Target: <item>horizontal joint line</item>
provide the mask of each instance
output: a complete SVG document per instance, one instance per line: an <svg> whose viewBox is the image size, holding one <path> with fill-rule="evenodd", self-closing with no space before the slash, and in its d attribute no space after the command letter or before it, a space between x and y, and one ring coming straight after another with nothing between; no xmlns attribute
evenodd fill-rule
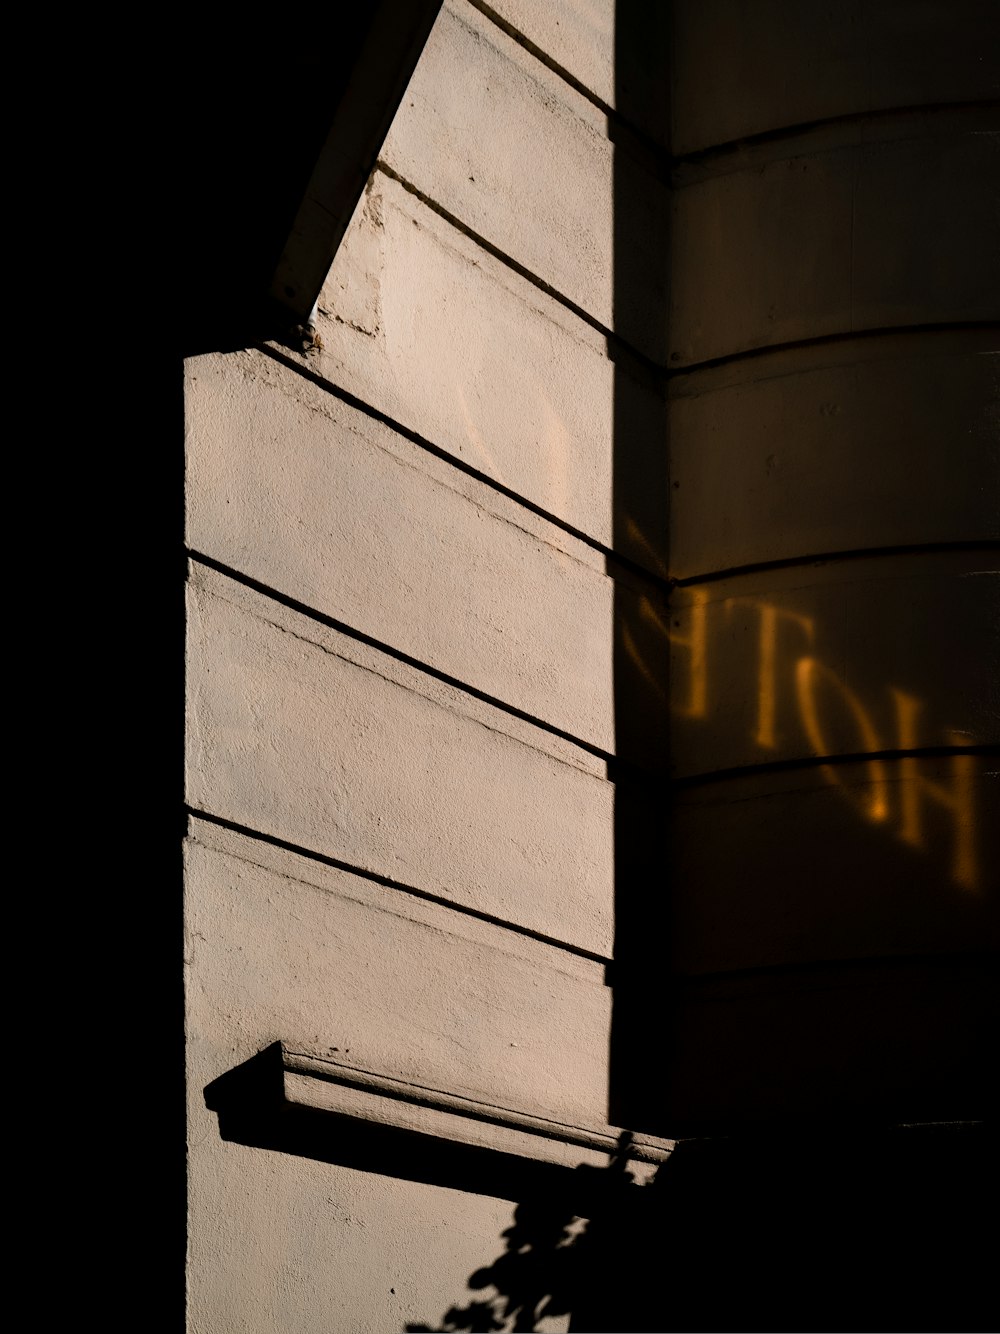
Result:
<svg viewBox="0 0 1000 1334"><path fill-rule="evenodd" d="M257 344L257 350L277 363L301 376L320 389L381 424L412 444L506 498L587 546L612 565L616 565L668 592L673 586L673 581L617 551L494 478L476 468L369 403L269 344Z"/></svg>
<svg viewBox="0 0 1000 1334"><path fill-rule="evenodd" d="M233 832L254 841L281 849L418 899L444 907L461 915L471 917L602 965L610 964L610 958L480 910L462 904L370 870L253 828L186 803L185 808L187 815Z"/></svg>
<svg viewBox="0 0 1000 1334"><path fill-rule="evenodd" d="M981 551L985 553L1000 551L1000 539L976 540L900 545L819 553L746 564L673 580L671 586L683 588L774 570L823 565L830 563L908 555L957 553Z"/></svg>
<svg viewBox="0 0 1000 1334"><path fill-rule="evenodd" d="M605 762L610 762L614 757L609 753L540 718L483 691L385 642L304 603L212 557L190 548L188 552L191 559L334 631L403 663L465 694L571 744Z"/></svg>
<svg viewBox="0 0 1000 1334"><path fill-rule="evenodd" d="M679 377L786 352L860 340L899 336L955 332L1000 330L1000 320L973 320L892 326L836 332L797 340L760 346L726 354L681 366L669 367L664 373L668 381Z"/></svg>
<svg viewBox="0 0 1000 1334"><path fill-rule="evenodd" d="M847 113L775 128L672 156L671 166L698 165L759 146L790 140L829 128L874 122L907 116L944 114L967 111L987 111L1000 107L1000 101L992 98L979 101L962 101L942 103L910 105Z"/></svg>
<svg viewBox="0 0 1000 1334"><path fill-rule="evenodd" d="M967 745L944 745L813 756L806 756L755 764L750 764L672 779L670 784L675 788L684 789L742 778L781 772L808 771L831 765L866 764L876 762L893 762L910 759L954 758L964 756L988 756L997 753L997 746L986 742Z"/></svg>
<svg viewBox="0 0 1000 1334"><path fill-rule="evenodd" d="M562 306L603 336L608 342L624 351L648 372L658 377L663 371L662 366L555 288L470 227L459 218L400 174L380 158L376 165L378 169L458 231L467 237L486 252Z"/></svg>
<svg viewBox="0 0 1000 1334"><path fill-rule="evenodd" d="M620 110L605 101L544 50L499 14L484 0L467 0L471 5L519 46L536 59L602 113L615 125L622 126L642 148L664 164L664 170L669 169L670 159L666 149Z"/></svg>

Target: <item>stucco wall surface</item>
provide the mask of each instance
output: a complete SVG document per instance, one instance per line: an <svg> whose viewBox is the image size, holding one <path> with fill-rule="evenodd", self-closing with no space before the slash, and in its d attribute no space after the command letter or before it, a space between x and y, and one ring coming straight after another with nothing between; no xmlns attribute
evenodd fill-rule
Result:
<svg viewBox="0 0 1000 1334"><path fill-rule="evenodd" d="M407 1322L437 1322L449 1304L462 1301L469 1275L496 1258L514 1209L511 1202L222 1140L215 1113L206 1108L203 1089L279 1035L336 1045L349 1062L454 1083L457 1051L465 1051L466 1089L514 1098L528 1090L553 1095L561 1079L549 1062L553 1049L565 1049L563 1103L579 1098L567 1032L586 1033L587 993L601 1006L606 991L587 979L584 965L568 976L555 951L532 941L510 943L508 933L392 891L205 823L194 822L188 847L188 966L197 983L189 988L191 1241L191 1328L210 1334L278 1329L294 1333L402 1330ZM506 1074L495 1066L491 1054L501 1049L510 1057Z"/></svg>
<svg viewBox="0 0 1000 1334"><path fill-rule="evenodd" d="M614 547L659 575L667 570L662 519L666 488L665 460L657 448L660 393L626 358L610 359L606 337L497 256L490 253L391 178L377 170L335 260L317 306L322 346L305 361L311 371L372 405L456 460L604 547ZM636 468L642 474L635 528L643 537L615 528L613 512L615 374L628 376L635 413ZM524 207L515 195L503 207Z"/></svg>
<svg viewBox="0 0 1000 1334"><path fill-rule="evenodd" d="M323 1152L254 1129L252 1091L231 1115L214 1093L280 1040L332 1053L349 1067L576 1127L607 1125L611 1003L605 968L613 939L614 609L664 620L666 465L656 432L665 397L639 355L662 355L662 293L653 292L615 366L611 355L614 156L604 110L559 74L512 26L463 1L445 5L318 304L318 340L306 352L280 344L192 358L186 368L188 600L187 989L190 1102L190 1327L199 1333L400 1330L409 1322L437 1325L450 1307L490 1296L467 1288L470 1276L502 1255L514 1205L496 1195L457 1192L429 1170L380 1175L381 1160L335 1118ZM612 513L617 376L627 373L645 461L636 460L639 521L624 533ZM666 190L635 158L631 168L636 206L653 228L666 217ZM577 79L607 80L610 54L589 37L584 13L564 58L598 57ZM646 763L660 745L638 736L630 760Z"/></svg>
<svg viewBox="0 0 1000 1334"><path fill-rule="evenodd" d="M372 1149L354 1118L332 1116L306 1141L271 1142L250 1115L225 1119L216 1091L274 1043L303 1043L348 1067L568 1126L667 1134L768 1127L780 1116L896 1115L899 1088L920 1110L962 1115L982 977L962 963L995 938L996 807L983 748L1000 743L995 679L997 487L996 249L989 230L997 157L994 77L969 34L989 26L978 3L679 3L655 9L607 0L446 0L318 301L315 338L205 354L187 363L187 990L191 1185L189 1310L192 1334L401 1330L475 1298L468 1280L503 1252L515 1199L463 1191Z"/></svg>

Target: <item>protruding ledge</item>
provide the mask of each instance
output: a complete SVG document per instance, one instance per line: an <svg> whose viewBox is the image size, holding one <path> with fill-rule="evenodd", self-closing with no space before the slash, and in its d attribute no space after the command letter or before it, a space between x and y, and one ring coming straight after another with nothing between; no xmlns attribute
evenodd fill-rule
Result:
<svg viewBox="0 0 1000 1334"><path fill-rule="evenodd" d="M285 1103L428 1136L435 1139L562 1167L607 1167L612 1160L626 1166L639 1183L651 1176L672 1152L675 1142L604 1127L570 1125L349 1066L316 1049L279 1042Z"/></svg>

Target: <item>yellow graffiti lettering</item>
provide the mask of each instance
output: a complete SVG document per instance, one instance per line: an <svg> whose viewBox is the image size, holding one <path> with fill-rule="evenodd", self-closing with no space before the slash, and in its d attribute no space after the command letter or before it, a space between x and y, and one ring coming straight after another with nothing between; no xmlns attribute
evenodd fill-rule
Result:
<svg viewBox="0 0 1000 1334"><path fill-rule="evenodd" d="M674 705L675 711L682 716L692 718L703 718L707 715L708 695L707 670L707 591L697 588L693 594L693 601L688 611L690 619L690 634L682 635L670 630L668 636L671 647L688 650L688 679L689 683L687 701L684 705Z"/></svg>
<svg viewBox="0 0 1000 1334"><path fill-rule="evenodd" d="M664 699L664 691L661 681L649 667L641 650L627 624L622 626L621 631L623 647L630 660L646 682L660 697Z"/></svg>
<svg viewBox="0 0 1000 1334"><path fill-rule="evenodd" d="M920 773L920 762L913 757L901 761L902 777L901 792L902 814L900 838L913 848L924 848L923 823L923 803L928 799L947 811L954 821L954 850L952 864L952 878L965 889L975 890L978 885L974 822L974 788L975 764L972 755L955 755L950 762L952 779L949 785L928 779ZM923 702L901 691L891 689L896 711L898 747L902 750L917 748L917 720ZM952 745L968 744L962 733L948 732Z"/></svg>
<svg viewBox="0 0 1000 1334"><path fill-rule="evenodd" d="M796 672L796 688L801 717L815 755L823 755L831 753L822 733L816 702L816 682L818 678L832 686L838 693L856 722L865 751L880 751L882 746L867 712L856 695L837 676L832 670L809 656L798 661ZM875 823L884 822L888 816L888 803L886 797L886 772L883 762L872 758L868 763L872 781L870 795L861 802L862 811L866 818ZM840 780L834 766L824 766L824 772L831 781L839 785Z"/></svg>
<svg viewBox="0 0 1000 1334"><path fill-rule="evenodd" d="M807 642L812 643L814 635L814 623L812 618L800 615L754 599L729 599L726 604L727 608L738 602L747 603L758 611L760 619L758 674L757 722L754 740L758 746L767 749L777 749L776 721L778 693L778 639L780 622L788 621L798 626L805 635Z"/></svg>

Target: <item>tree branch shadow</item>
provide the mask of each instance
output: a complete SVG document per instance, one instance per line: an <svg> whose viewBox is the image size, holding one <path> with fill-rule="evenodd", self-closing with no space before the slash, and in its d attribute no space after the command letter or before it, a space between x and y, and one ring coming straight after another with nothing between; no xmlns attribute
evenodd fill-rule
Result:
<svg viewBox="0 0 1000 1334"><path fill-rule="evenodd" d="M606 1168L579 1166L574 1174L580 1190L558 1198L542 1195L523 1200L516 1206L513 1224L503 1232L504 1249L491 1264L474 1272L467 1281L471 1293L483 1293L493 1287L494 1293L448 1308L438 1326L412 1322L405 1327L407 1334L451 1334L455 1331L483 1334L505 1331L511 1334L537 1330L543 1321L569 1316L575 1331L586 1328L578 1321L591 1306L597 1282L606 1287L610 1259L625 1238L633 1235L646 1193L627 1166L631 1136L625 1132ZM575 1205L587 1208L587 1218L574 1211Z"/></svg>

